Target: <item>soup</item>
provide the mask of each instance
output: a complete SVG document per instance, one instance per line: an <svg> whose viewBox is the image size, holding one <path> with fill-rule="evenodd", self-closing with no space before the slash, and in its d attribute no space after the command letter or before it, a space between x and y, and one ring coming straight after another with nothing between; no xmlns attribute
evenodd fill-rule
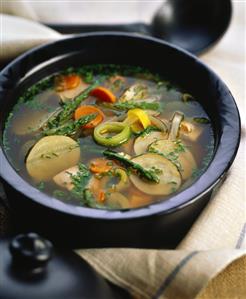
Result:
<svg viewBox="0 0 246 299"><path fill-rule="evenodd" d="M32 86L21 96L7 120L4 133L4 148L9 160L22 177L40 190L67 203L94 208L109 209L125 209L136 208L166 199L187 187L204 172L212 157L214 145L213 133L209 118L199 103L192 95L157 75L139 67L108 65L89 65L76 68L69 68L44 79Z"/></svg>

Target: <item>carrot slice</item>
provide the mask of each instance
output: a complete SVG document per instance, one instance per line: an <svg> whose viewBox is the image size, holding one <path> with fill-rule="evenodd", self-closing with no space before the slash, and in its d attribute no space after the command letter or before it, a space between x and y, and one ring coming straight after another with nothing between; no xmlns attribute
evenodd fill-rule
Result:
<svg viewBox="0 0 246 299"><path fill-rule="evenodd" d="M108 160L101 158L96 158L98 159L93 159L91 163L90 164L90 170L95 173L104 173L110 171L112 168L112 162Z"/></svg>
<svg viewBox="0 0 246 299"><path fill-rule="evenodd" d="M98 108L94 106L79 106L75 111L74 115L75 121L83 116L90 114L96 113L97 115L93 120L84 126L82 127L87 128L93 128L103 121L104 117L104 115L102 111Z"/></svg>
<svg viewBox="0 0 246 299"><path fill-rule="evenodd" d="M80 76L79 76L75 74L68 74L70 75L62 76L58 76L56 79L56 91L60 91L59 92L67 90L76 88L79 84L80 84L81 80Z"/></svg>
<svg viewBox="0 0 246 299"><path fill-rule="evenodd" d="M99 202L104 202L105 200L105 193L102 189L101 191L100 189L98 198Z"/></svg>
<svg viewBox="0 0 246 299"><path fill-rule="evenodd" d="M113 103L116 101L116 96L108 89L104 87L100 86L91 91L91 95L96 97L103 101Z"/></svg>

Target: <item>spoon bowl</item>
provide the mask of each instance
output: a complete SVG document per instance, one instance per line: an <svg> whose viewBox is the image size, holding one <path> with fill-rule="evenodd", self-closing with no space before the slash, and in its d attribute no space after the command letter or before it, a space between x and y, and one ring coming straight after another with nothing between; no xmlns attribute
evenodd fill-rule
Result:
<svg viewBox="0 0 246 299"><path fill-rule="evenodd" d="M154 16L151 25L152 31L152 35L181 47L195 54L199 54L212 45L224 34L229 25L232 12L232 8L231 1L225 0L177 0L166 0L159 10Z"/></svg>

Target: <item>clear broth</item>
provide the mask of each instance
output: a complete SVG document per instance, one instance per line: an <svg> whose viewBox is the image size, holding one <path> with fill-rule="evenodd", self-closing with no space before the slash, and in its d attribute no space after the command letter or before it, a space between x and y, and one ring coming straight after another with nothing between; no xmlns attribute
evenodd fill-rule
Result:
<svg viewBox="0 0 246 299"><path fill-rule="evenodd" d="M192 140L184 135L180 134L179 138L191 152L198 166L192 170L192 174L187 180L183 180L182 184L178 190L173 190L173 194L154 196L145 193L135 187L130 180L129 186L120 193L130 202L128 208L135 208L150 204L157 201L167 199L175 193L179 192L193 183L205 170L211 160L214 146L214 139L212 127L209 122L209 118L199 102L188 95L188 101L184 102L184 96L187 92L164 80L158 76L140 68L105 66L89 66L76 69L70 69L62 72L63 76L67 72L79 74L83 80L90 83L104 75L105 79L101 81L101 85L111 89L118 99L126 89L135 84L140 84L145 86L160 98L161 113L156 117L170 121L175 111L179 111L184 113L184 120L190 122L201 132L199 138ZM55 197L67 203L75 205L86 205L83 200L73 195L73 193L59 186L52 181L38 182L29 175L26 169L26 158L33 146L42 136L40 130L34 130L34 126L39 127L46 118L60 106L60 98L55 88L55 83L52 83L48 88L40 89L35 96L28 97L28 91L23 95L15 106L6 123L4 134L4 141L5 151L9 159L16 170L21 176L31 184L47 194ZM93 138L91 129L83 130L83 134L78 139L81 151L80 162L88 166L93 159L103 157L101 151L108 148L97 144ZM105 116L104 122L110 120L114 117L119 117L125 114L126 111L116 111L105 106L95 97L89 96L81 105L95 105L101 109ZM132 157L136 156L132 145L137 137L133 134L127 143L113 148L117 152L122 152L126 153ZM94 205L90 206L94 208L119 209L124 208L119 203L113 204L107 204L107 200L102 204ZM123 84L118 85L114 83L114 86L109 84L110 78L116 75L123 77ZM208 120L208 123L197 123L194 118L204 119ZM113 184L117 183L117 178L113 177L110 182ZM60 74L54 74L51 78L55 78Z"/></svg>

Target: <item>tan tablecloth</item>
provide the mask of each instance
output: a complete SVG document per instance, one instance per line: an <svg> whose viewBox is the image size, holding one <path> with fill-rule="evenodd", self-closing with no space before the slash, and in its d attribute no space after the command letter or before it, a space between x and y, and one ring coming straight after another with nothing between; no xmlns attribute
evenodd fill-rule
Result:
<svg viewBox="0 0 246 299"><path fill-rule="evenodd" d="M200 58L205 62L221 76L230 88L238 104L242 119L242 142L236 159L225 183L210 202L176 250L109 249L81 250L77 252L105 277L114 283L129 290L137 298L154 298L183 299L187 298L220 299L246 298L246 244L245 237L246 231L245 148L245 18L246 1L234 1L234 15L230 29L217 46ZM61 38L58 34L50 31L46 32L46 28L37 28L40 40L32 39L33 34L29 34L27 28L22 32L18 31L19 36L13 33L13 27L6 25L10 18L2 17L3 38L1 38L1 50L0 59L8 54L15 55L40 42L44 42L49 39ZM23 6L9 6L5 4L1 9L11 13L22 15L26 17L38 19L41 13L30 6L23 12ZM23 39L29 41L28 46L23 46ZM82 0L81 7L85 5ZM16 24L17 20L11 20Z"/></svg>

